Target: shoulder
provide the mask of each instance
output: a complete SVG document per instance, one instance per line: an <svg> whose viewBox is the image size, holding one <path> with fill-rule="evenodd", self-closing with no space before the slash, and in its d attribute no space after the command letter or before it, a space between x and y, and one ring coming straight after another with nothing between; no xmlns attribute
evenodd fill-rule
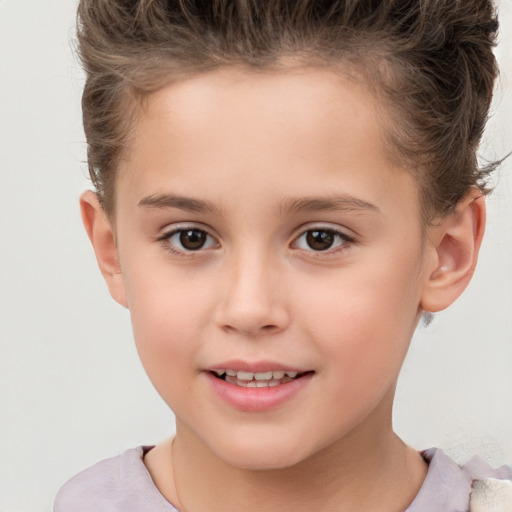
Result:
<svg viewBox="0 0 512 512"><path fill-rule="evenodd" d="M427 476L416 498L406 511L409 512L444 511L497 512L512 511L512 466L503 466L498 469L493 469L481 459L476 457L463 466L459 466L440 449L430 449L421 453L429 465ZM505 508L494 508L493 503L500 501Z"/></svg>
<svg viewBox="0 0 512 512"><path fill-rule="evenodd" d="M126 451L118 456L104 460L81 472L72 478L61 488L56 497L54 507L54 512L89 512L93 510L97 512L176 512L175 508L159 493L145 467L143 460L144 448L140 447Z"/></svg>

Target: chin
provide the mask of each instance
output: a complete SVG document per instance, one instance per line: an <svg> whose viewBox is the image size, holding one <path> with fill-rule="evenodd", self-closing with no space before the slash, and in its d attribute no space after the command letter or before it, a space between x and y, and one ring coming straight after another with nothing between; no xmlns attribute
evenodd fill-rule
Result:
<svg viewBox="0 0 512 512"><path fill-rule="evenodd" d="M297 446L298 443L288 442L284 442L283 438L267 440L258 438L249 443L243 439L236 443L232 438L226 445L212 447L216 455L232 466L242 469L251 470L276 470L289 468L303 462L309 455L305 449L304 442Z"/></svg>

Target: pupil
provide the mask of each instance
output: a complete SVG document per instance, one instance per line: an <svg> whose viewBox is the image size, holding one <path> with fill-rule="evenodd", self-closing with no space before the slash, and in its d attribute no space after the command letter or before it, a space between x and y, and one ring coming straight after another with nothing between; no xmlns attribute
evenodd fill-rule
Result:
<svg viewBox="0 0 512 512"><path fill-rule="evenodd" d="M309 247L315 250L320 251L326 250L330 248L334 242L334 234L331 232L323 230L314 230L308 232L306 238L307 243Z"/></svg>
<svg viewBox="0 0 512 512"><path fill-rule="evenodd" d="M180 242L185 249L192 250L196 250L202 248L205 243L206 239L206 233L202 231L198 230L185 230L180 233Z"/></svg>

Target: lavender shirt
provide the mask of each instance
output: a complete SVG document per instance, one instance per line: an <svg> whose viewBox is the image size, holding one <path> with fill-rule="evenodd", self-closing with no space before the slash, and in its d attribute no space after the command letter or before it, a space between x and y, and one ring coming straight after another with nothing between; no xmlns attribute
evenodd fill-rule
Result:
<svg viewBox="0 0 512 512"><path fill-rule="evenodd" d="M104 460L80 473L67 482L57 494L53 512L180 512L162 496L154 484L143 462L143 456L151 447L139 447L127 451L116 457ZM475 458L461 468L439 449L429 449L422 453L429 466L427 476L417 496L405 512L468 512L472 480L490 477L501 479L512 479L512 467L504 466L497 470L493 470L480 459Z"/></svg>

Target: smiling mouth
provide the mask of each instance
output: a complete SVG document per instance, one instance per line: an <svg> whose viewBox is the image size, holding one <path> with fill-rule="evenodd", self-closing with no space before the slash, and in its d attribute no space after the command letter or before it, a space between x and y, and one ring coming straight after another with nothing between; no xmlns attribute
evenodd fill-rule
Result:
<svg viewBox="0 0 512 512"><path fill-rule="evenodd" d="M273 387L282 385L296 380L308 374L314 373L312 371L304 372L290 371L280 370L264 372L254 372L240 371L229 369L219 369L211 372L217 378L223 380L228 383L242 387L257 388Z"/></svg>

